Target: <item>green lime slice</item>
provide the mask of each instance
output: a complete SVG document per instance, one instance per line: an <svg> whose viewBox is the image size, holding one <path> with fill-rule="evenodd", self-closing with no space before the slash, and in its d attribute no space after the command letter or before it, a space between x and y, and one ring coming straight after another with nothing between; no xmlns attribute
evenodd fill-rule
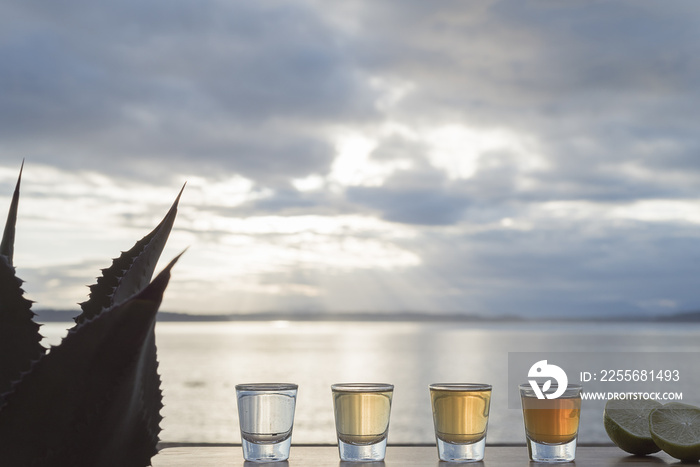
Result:
<svg viewBox="0 0 700 467"><path fill-rule="evenodd" d="M659 402L651 400L623 400L609 400L606 404L604 414L604 425L609 438L619 447L629 453L637 455L645 455L657 452L661 449L652 438L649 427L649 416L651 411L662 406Z"/></svg>
<svg viewBox="0 0 700 467"><path fill-rule="evenodd" d="M661 449L673 457L685 461L695 461L700 460L700 408L687 404L672 402L652 411L649 418L649 426L652 438Z"/></svg>

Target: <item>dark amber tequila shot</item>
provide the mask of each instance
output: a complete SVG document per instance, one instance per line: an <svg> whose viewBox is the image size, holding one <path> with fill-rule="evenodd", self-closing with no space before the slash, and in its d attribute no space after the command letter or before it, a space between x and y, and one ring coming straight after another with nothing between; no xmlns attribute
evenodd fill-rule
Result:
<svg viewBox="0 0 700 467"><path fill-rule="evenodd" d="M576 444L579 425L581 405L581 385L569 385L562 395L555 399L539 398L530 384L522 384L520 388L522 408L527 442L531 460L541 462L569 462L575 459Z"/></svg>

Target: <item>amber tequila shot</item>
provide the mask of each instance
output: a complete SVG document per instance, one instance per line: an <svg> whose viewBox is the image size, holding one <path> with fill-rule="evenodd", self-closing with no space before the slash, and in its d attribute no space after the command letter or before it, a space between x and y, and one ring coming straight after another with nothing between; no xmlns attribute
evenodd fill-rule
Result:
<svg viewBox="0 0 700 467"><path fill-rule="evenodd" d="M387 384L361 383L332 384L332 390L336 428L340 458L344 461L382 461L385 456L393 390L393 385Z"/></svg>
<svg viewBox="0 0 700 467"><path fill-rule="evenodd" d="M282 383L258 383L254 384L240 384L236 386L238 409L243 452L245 460L255 462L264 462L285 461L289 458L296 398L298 386L294 384Z"/></svg>
<svg viewBox="0 0 700 467"><path fill-rule="evenodd" d="M569 385L560 397L552 399L539 399L530 384L522 384L520 388L523 415L529 454L531 460L541 462L569 462L575 460L575 454L581 407L581 385Z"/></svg>
<svg viewBox="0 0 700 467"><path fill-rule="evenodd" d="M461 383L442 383L429 385L438 454L440 460L450 462L473 462L482 460L484 456L485 443L490 407L492 385L485 384Z"/></svg>

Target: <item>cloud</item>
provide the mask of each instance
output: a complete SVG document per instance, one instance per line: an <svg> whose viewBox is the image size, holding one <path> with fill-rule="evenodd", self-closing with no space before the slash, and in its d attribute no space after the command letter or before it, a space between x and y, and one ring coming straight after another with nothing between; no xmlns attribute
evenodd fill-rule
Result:
<svg viewBox="0 0 700 467"><path fill-rule="evenodd" d="M462 191L451 186L444 172L424 166L413 170L405 170L398 172L392 176L381 186L364 186L348 187L346 194L349 201L357 203L377 212L383 219L393 222L408 224L441 225L448 225L458 223L470 203L469 197Z"/></svg>
<svg viewBox="0 0 700 467"><path fill-rule="evenodd" d="M668 179L675 179L674 190L689 190L697 181L697 170L678 185L679 172L697 168L697 148L690 123L697 120L700 96L694 82L698 75L693 20L699 7L691 2L682 2L673 10L652 2L622 2L615 5L593 2L569 2L565 5L542 1L518 2L482 2L475 12L459 3L445 2L438 8L406 3L399 11L389 7L377 7L362 18L368 21L364 39L366 44L383 44L381 48L367 46L364 57L374 72L404 79L412 88L391 110L391 117L410 126L451 123L485 132L506 127L538 143L541 158L549 165L541 170L543 191L552 180L580 179L566 196L588 196L606 184L632 178L628 193L611 193L610 197L670 195L660 184L669 185ZM630 168L650 169L664 180L660 183L628 173ZM561 190L553 189L552 197L562 196Z"/></svg>
<svg viewBox="0 0 700 467"><path fill-rule="evenodd" d="M2 95L0 103L4 153L30 154L34 161L108 173L148 179L158 164L169 164L174 168L211 176L219 170L234 171L266 183L278 183L279 178L327 170L333 155L326 135L317 128L327 124L373 118L372 91L354 71L351 58L342 54L342 39L303 5L271 5L208 1L195 6L186 2L128 2L99 6L70 1L63 10L14 5L2 21L9 37L0 48L0 58L9 65L0 72L0 86L11 91Z"/></svg>
<svg viewBox="0 0 700 467"><path fill-rule="evenodd" d="M67 285L55 264L68 265L71 277L91 262L131 245L156 223L183 182L188 179L172 247L192 246L183 261L197 271L178 283L179 304L209 288L223 311L234 295L243 294L247 311L263 307L400 310L415 307L466 312L539 314L607 310L620 313L647 313L700 307L692 292L699 262L693 259L700 166L696 123L700 118L696 21L700 8L696 1L677 0L672 7L651 0L614 2L526 0L382 2L348 1L330 8L317 0L257 3L219 0L92 3L78 0L61 3L0 1L0 61L0 194L7 203L21 158L27 159L22 210L26 241L16 251L39 281L51 273Z"/></svg>
<svg viewBox="0 0 700 467"><path fill-rule="evenodd" d="M397 190L374 188L351 188L348 194L350 200L367 205L378 210L384 219L395 222L411 224L418 224L439 225L452 224L459 220L466 207L467 200L434 190Z"/></svg>

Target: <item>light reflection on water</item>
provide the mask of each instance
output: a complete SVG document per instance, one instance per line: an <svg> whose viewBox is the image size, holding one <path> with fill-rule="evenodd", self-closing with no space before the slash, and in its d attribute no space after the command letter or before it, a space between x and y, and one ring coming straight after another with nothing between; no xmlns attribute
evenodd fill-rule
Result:
<svg viewBox="0 0 700 467"><path fill-rule="evenodd" d="M484 324L456 323L425 324L419 323L375 323L357 322L327 323L274 321L203 323L160 322L157 326L157 341L165 404L161 440L171 442L240 443L234 385L246 382L291 382L299 384L293 443L335 443L330 385L339 382L387 382L395 385L389 437L389 443L434 443L434 438L427 385L436 382L480 382L494 385L487 442L492 443L523 443L521 411L507 408L508 352L700 352L699 326L683 324L559 323L546 325L531 323ZM600 409L582 413L580 443L607 442ZM65 328L64 323L51 323L41 327L50 344L58 344ZM700 399L689 390L683 392L686 402L698 404Z"/></svg>

